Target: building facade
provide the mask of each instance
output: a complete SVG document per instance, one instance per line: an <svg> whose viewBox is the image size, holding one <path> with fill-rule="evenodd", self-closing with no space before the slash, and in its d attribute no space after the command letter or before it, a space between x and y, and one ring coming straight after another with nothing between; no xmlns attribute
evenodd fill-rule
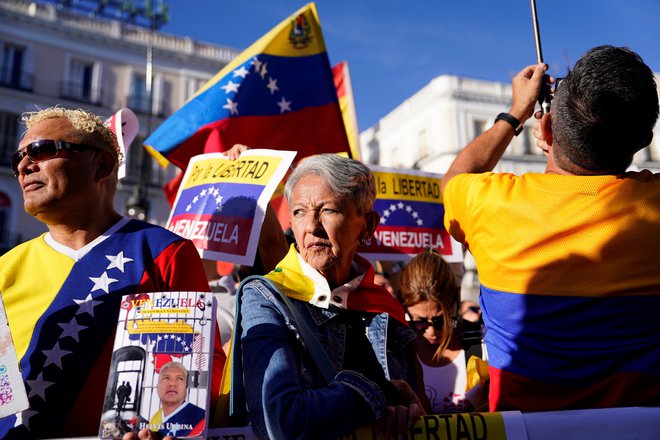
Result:
<svg viewBox="0 0 660 440"><path fill-rule="evenodd" d="M161 122L179 108L207 81L240 52L234 49L195 41L112 20L93 18L58 8L55 4L15 0L0 0L0 254L17 244L45 232L45 227L23 211L20 187L9 166L11 157L25 128L19 121L23 112L59 105L69 108L84 108L106 119L121 108L128 107L136 113L140 122L140 132L126 154L127 175L120 183L116 200L116 210L125 214L127 201L140 181L142 142ZM148 185L143 190L149 202L148 221L162 225L167 219L169 208L161 187L178 171L173 165L164 170L148 156ZM146 84L146 56L149 43L153 49L153 102L150 113Z"/></svg>
<svg viewBox="0 0 660 440"><path fill-rule="evenodd" d="M492 125L496 115L509 109L511 104L511 84L446 75L433 79L430 83L378 121L376 125L365 130L360 135L361 156L366 162L389 167L418 169L442 174L446 171L459 151L473 139ZM545 168L545 159L540 149L536 146L533 134L533 118L525 123L524 131L514 139L495 170L519 174L527 172L543 172ZM650 145L637 154L631 169L649 169L660 173L660 126L656 125L654 138ZM660 84L660 76L656 74L656 82Z"/></svg>

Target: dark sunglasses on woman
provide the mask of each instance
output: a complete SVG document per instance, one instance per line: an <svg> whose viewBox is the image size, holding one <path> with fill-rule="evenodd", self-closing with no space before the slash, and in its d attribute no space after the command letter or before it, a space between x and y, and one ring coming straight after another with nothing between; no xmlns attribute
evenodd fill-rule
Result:
<svg viewBox="0 0 660 440"><path fill-rule="evenodd" d="M19 174L18 167L23 158L27 156L31 163L37 163L49 160L57 156L60 151L65 150L83 151L92 150L102 150L102 148L88 145L48 139L43 139L31 143L15 152L12 157L11 166L13 173L17 178Z"/></svg>

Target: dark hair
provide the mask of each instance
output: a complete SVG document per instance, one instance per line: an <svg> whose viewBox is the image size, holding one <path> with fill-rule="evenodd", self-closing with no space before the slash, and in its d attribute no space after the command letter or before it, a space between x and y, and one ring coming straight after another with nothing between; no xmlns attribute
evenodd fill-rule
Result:
<svg viewBox="0 0 660 440"><path fill-rule="evenodd" d="M454 316L458 301L458 289L454 273L451 267L437 252L426 251L415 256L403 269L400 289L397 293L397 298L405 308L427 301L433 301L438 304L442 312L444 324L439 346L433 357L439 359L447 346L452 336L453 330L452 320Z"/></svg>
<svg viewBox="0 0 660 440"><path fill-rule="evenodd" d="M650 142L653 128L658 117L658 96L653 72L642 60L639 55L627 48L608 46L598 46L588 51L568 73L556 90L552 110L552 131L558 165L563 168L570 167L570 163L595 174L614 173L623 173L631 163L634 154Z"/></svg>

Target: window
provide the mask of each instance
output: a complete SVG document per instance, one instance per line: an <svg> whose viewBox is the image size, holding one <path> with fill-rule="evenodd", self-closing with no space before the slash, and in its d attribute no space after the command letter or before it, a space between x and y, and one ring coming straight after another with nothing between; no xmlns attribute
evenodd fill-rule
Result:
<svg viewBox="0 0 660 440"><path fill-rule="evenodd" d="M5 44L2 48L2 57L0 61L0 84L14 88L27 90L31 90L31 75L28 75L25 70L26 58L26 47L9 44Z"/></svg>
<svg viewBox="0 0 660 440"><path fill-rule="evenodd" d="M137 72L133 72L131 86L131 94L129 95L128 106L137 113L147 114L149 110L149 102L146 87L146 77L144 74Z"/></svg>
<svg viewBox="0 0 660 440"><path fill-rule="evenodd" d="M5 112L0 112L0 164L4 166L11 164L11 156L18 147L19 139L18 133L19 129L18 122L21 115Z"/></svg>
<svg viewBox="0 0 660 440"><path fill-rule="evenodd" d="M68 99L96 104L100 103L100 90L96 86L99 82L98 78L100 69L98 65L91 61L72 58L69 65L68 80L63 83L62 96Z"/></svg>

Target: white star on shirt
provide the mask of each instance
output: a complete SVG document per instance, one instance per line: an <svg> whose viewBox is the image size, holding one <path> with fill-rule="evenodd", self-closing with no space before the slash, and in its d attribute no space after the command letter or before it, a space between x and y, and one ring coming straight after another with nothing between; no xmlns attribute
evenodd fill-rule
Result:
<svg viewBox="0 0 660 440"><path fill-rule="evenodd" d="M283 96L280 101L276 104L280 107L280 112L281 114L285 112L286 111L291 111L291 107L290 106L292 102L291 101L287 101Z"/></svg>
<svg viewBox="0 0 660 440"><path fill-rule="evenodd" d="M96 305L102 303L102 301L98 301L94 300L90 292L85 299L74 299L74 302L79 306L79 310L76 313L76 315L84 313L87 313L93 317L95 316L93 310Z"/></svg>
<svg viewBox="0 0 660 440"><path fill-rule="evenodd" d="M30 429L29 425L29 421L31 417L39 413L38 411L28 409L20 413L16 414L16 422L14 426L16 427L22 425L24 425L28 430Z"/></svg>
<svg viewBox="0 0 660 440"><path fill-rule="evenodd" d="M279 90L279 88L277 85L277 79L271 78L269 78L269 82L267 86L266 87L270 90L271 94L271 95L275 93L275 91Z"/></svg>
<svg viewBox="0 0 660 440"><path fill-rule="evenodd" d="M232 99L226 98L227 102L222 108L224 108L230 110L230 113L231 115L236 114L238 113L237 106L238 108L238 103L231 100Z"/></svg>
<svg viewBox="0 0 660 440"><path fill-rule="evenodd" d="M255 65L255 71L258 72L261 68L262 63L256 56L251 63L254 67Z"/></svg>
<svg viewBox="0 0 660 440"><path fill-rule="evenodd" d="M238 69L237 69L233 72L233 76L235 77L239 76L243 78L245 78L249 73L249 71L243 66L242 66Z"/></svg>
<svg viewBox="0 0 660 440"><path fill-rule="evenodd" d="M54 384L54 382L46 381L43 378L43 372L40 372L36 379L32 380L26 380L26 382L30 387L30 391L28 395L28 398L38 395L41 399L45 401L45 389Z"/></svg>
<svg viewBox="0 0 660 440"><path fill-rule="evenodd" d="M72 320L67 323L57 323L63 330L62 335L61 333L60 338L71 337L77 342L79 342L79 332L87 328L86 326L78 325L75 316Z"/></svg>
<svg viewBox="0 0 660 440"><path fill-rule="evenodd" d="M230 80L226 85L220 87L224 89L226 94L230 93L232 92L237 93L240 86L240 83L234 83Z"/></svg>
<svg viewBox="0 0 660 440"><path fill-rule="evenodd" d="M108 270L114 268L118 268L123 274L124 270L124 264L135 260L124 256L121 250L116 256L106 255L106 258L111 262L106 269Z"/></svg>
<svg viewBox="0 0 660 440"><path fill-rule="evenodd" d="M119 281L116 279L108 277L107 272L103 272L103 274L99 277L89 277L90 280L93 281L94 285L91 292L101 289L107 293L109 292L109 285L114 282Z"/></svg>
<svg viewBox="0 0 660 440"><path fill-rule="evenodd" d="M62 350L59 345L59 340L51 350L43 350L42 352L47 358L44 364L44 367L53 364L57 365L62 370L62 358L73 352L66 350Z"/></svg>

